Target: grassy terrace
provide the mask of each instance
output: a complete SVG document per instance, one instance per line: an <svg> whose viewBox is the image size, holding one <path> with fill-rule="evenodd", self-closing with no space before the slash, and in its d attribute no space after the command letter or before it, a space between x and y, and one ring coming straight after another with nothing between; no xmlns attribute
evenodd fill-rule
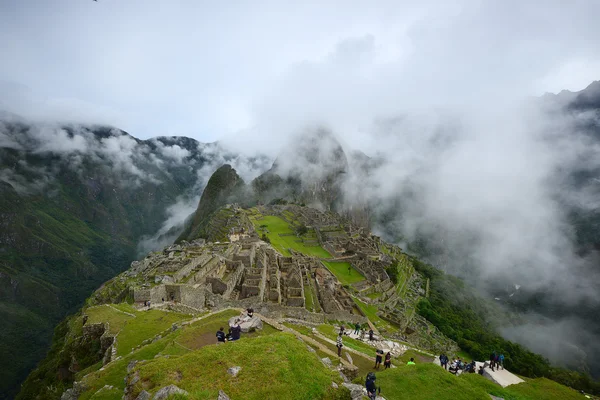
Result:
<svg viewBox="0 0 600 400"><path fill-rule="evenodd" d="M390 399L398 399L405 398L413 400L446 399L460 400L483 399L489 399L490 394L504 399L517 400L533 399L540 400L559 400L581 399L582 395L573 390L549 380L543 378L530 380L524 383L503 388L476 374L468 374L457 377L430 363L418 364L414 366L403 365L398 368L377 372L377 385L381 387L381 394Z"/></svg>
<svg viewBox="0 0 600 400"><path fill-rule="evenodd" d="M279 332L265 323L263 331L243 335L240 341L216 346L214 332L232 316L238 315L238 311L228 310L207 317L175 331L170 331L162 338L128 354L100 370L101 364L96 364L77 376L90 388L81 395L79 399L117 399L122 397L128 365L133 359L141 362L135 367L139 372L140 380L134 390L134 396L144 389L154 395L159 388L174 384L188 391L191 399L215 399L220 388L234 400L278 398L282 400L316 399L329 400L340 399L331 386L331 382L341 383L339 375L323 366L319 359L328 355L316 350L318 357L291 334ZM404 355L392 360L398 368L376 371L377 383L387 399L485 399L490 394L509 400L539 399L544 400L568 400L582 398L579 393L546 379L529 379L524 383L503 389L476 374L456 377L431 363L431 357L409 349ZM105 306L88 309L88 314L95 322L106 321L115 323L115 329L120 329L119 339L133 325L132 321L143 318L142 314L148 314L147 325L162 325L166 321L151 312L137 312L127 304L114 305L121 311ZM359 367L358 383L373 367L374 348L364 343L344 336L344 346L366 354L367 358L351 353L355 365ZM311 329L303 326L285 323L290 327L313 338L332 351L336 351L334 345L313 334ZM316 329L328 339L334 339L339 327L323 323ZM242 366L239 375L234 378L227 374L227 367ZM415 357L417 366L404 365L410 357ZM163 312L185 320L188 316ZM149 330L138 337L153 335ZM136 317L129 316L120 311L132 312ZM331 361L335 366L339 361L334 357Z"/></svg>
<svg viewBox="0 0 600 400"><path fill-rule="evenodd" d="M323 263L336 277L342 284L351 284L362 281L366 278L359 272L359 271L352 267L350 263L346 262L333 262L323 261Z"/></svg>
<svg viewBox="0 0 600 400"><path fill-rule="evenodd" d="M219 346L215 345L207 346L200 351L192 352L176 358L159 358L141 366L139 370L141 378L147 391L154 392L159 388L173 383L190 393L190 397L196 399L216 399L219 389L224 390L232 399L316 399L325 398L331 389L331 382L340 380L339 375L325 368L315 355L307 350L305 345L290 334L277 333L270 335ZM240 373L234 378L227 374L227 369L234 366L242 366Z"/></svg>
<svg viewBox="0 0 600 400"><path fill-rule="evenodd" d="M298 238L287 222L279 217L273 216L257 216L255 213L251 218L256 230L260 233L265 232L271 243L276 249L284 255L290 256L289 248L307 255L322 258L328 258L332 256L320 246L308 246L303 243L302 238ZM309 231L306 236L311 237L311 231Z"/></svg>
<svg viewBox="0 0 600 400"><path fill-rule="evenodd" d="M379 330L384 330L391 333L397 331L397 328L388 322L384 320L377 315L378 307L374 305L369 305L363 302L356 298L353 298L354 301L360 309Z"/></svg>
<svg viewBox="0 0 600 400"><path fill-rule="evenodd" d="M89 316L88 323L108 322L111 333L118 334L117 347L117 355L121 356L129 353L137 346L141 344L144 340L151 338L167 329L171 327L173 323L192 318L189 315L157 310L152 310L139 312L127 304L123 304L118 306L121 311L118 311L113 308L106 305L90 308L86 310L86 314ZM124 312L135 314L135 318L129 315Z"/></svg>

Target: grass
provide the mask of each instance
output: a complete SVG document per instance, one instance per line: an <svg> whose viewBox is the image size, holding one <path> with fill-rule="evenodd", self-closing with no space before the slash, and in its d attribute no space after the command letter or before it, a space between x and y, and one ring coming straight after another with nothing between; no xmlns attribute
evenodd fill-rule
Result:
<svg viewBox="0 0 600 400"><path fill-rule="evenodd" d="M376 373L377 379L377 385L381 387L381 393L385 398L395 399L405 398L413 400L444 399L458 400L489 399L490 394L508 400L562 400L579 399L583 397L573 390L544 378L534 379L524 383L503 388L476 374L468 374L457 377L430 363L419 364L417 360L417 365L411 366L403 365L395 369L384 370Z"/></svg>
<svg viewBox="0 0 600 400"><path fill-rule="evenodd" d="M131 316L115 310L107 305L102 305L97 307L88 308L85 312L88 316L88 320L85 324L90 324L106 322L109 324L109 333L116 334L121 331L128 321L135 318Z"/></svg>
<svg viewBox="0 0 600 400"><path fill-rule="evenodd" d="M173 323L189 319L189 315L157 310L148 310L150 311L136 312L136 318L129 319L119 334L117 342L117 355L123 355L129 353L132 349L141 344L144 340L149 339L171 327Z"/></svg>
<svg viewBox="0 0 600 400"><path fill-rule="evenodd" d="M359 271L352 267L350 263L346 262L331 262L323 261L323 263L336 277L342 284L351 284L362 281L366 278L359 272Z"/></svg>
<svg viewBox="0 0 600 400"><path fill-rule="evenodd" d="M320 246L305 246L299 238L294 233L286 221L276 216L264 216L261 218L250 218L258 232L263 232L261 226L266 226L266 234L270 241L272 246L278 250L282 254L286 256L290 256L289 248L307 255L322 258L330 258L331 256L327 251ZM280 236L282 234L289 236ZM306 235L311 235L310 232Z"/></svg>
<svg viewBox="0 0 600 400"><path fill-rule="evenodd" d="M164 349L170 341L170 339L164 338L156 342L146 346L112 363L103 370L99 370L87 376L83 379L88 390L81 395L79 399L84 400L91 399L94 393L106 385L111 385L120 390L121 394L125 388L124 379L127 374L127 366L131 360L148 360L152 359ZM175 333L171 335L177 335Z"/></svg>
<svg viewBox="0 0 600 400"><path fill-rule="evenodd" d="M357 305L361 310L374 325L380 330L384 330L387 332L394 332L398 330L393 325L379 317L377 314L378 308L376 305L369 305L363 302L356 298L353 299Z"/></svg>
<svg viewBox="0 0 600 400"><path fill-rule="evenodd" d="M109 322L109 331L114 334L118 333L117 348L117 355L123 355L128 353L143 342L144 340L149 339L171 327L173 323L179 322L190 318L189 315L163 311L159 310L137 311L128 304L115 305L121 312L107 305L89 308L85 311L88 316L88 323ZM133 317L124 313L125 311L136 315Z"/></svg>
<svg viewBox="0 0 600 400"><path fill-rule="evenodd" d="M238 316L239 312L232 310L228 310L200 320L190 326L183 329L175 342L175 346L179 345L179 349L168 350L181 354L184 349L196 350L207 345L211 345L216 343L216 332L220 327L224 327L226 332L228 328L228 321L231 317ZM263 322L263 329L255 332L247 333L242 333L242 338L252 338L271 334L277 332L275 328Z"/></svg>
<svg viewBox="0 0 600 400"><path fill-rule="evenodd" d="M190 393L190 397L196 399L216 399L220 388L233 400L244 399L318 399L331 398L331 382L341 380L336 373L325 368L316 356L306 349L306 345L299 341L292 334L278 333L272 335L259 337L248 340L220 346L208 346L199 351L192 352L175 359L159 358L139 366L141 380L137 387L138 392L144 389L154 393L160 388L170 384L175 384ZM241 370L236 377L232 377L225 372L232 366L242 366Z"/></svg>

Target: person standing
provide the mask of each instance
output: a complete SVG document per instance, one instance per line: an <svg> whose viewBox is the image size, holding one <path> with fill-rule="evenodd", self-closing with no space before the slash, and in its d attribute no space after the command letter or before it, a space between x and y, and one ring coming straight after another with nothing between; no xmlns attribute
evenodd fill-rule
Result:
<svg viewBox="0 0 600 400"><path fill-rule="evenodd" d="M376 378L374 373L370 372L367 375L366 382L365 384L368 396L370 400L375 400L376 398L377 392L377 388L375 384L375 382Z"/></svg>
<svg viewBox="0 0 600 400"><path fill-rule="evenodd" d="M372 341L374 340L374 332L371 328L369 331L369 340Z"/></svg>
<svg viewBox="0 0 600 400"><path fill-rule="evenodd" d="M385 356L384 365L384 369L387 369L391 367L391 352L388 351Z"/></svg>
<svg viewBox="0 0 600 400"><path fill-rule="evenodd" d="M446 370L447 370L448 358L445 354L441 354L439 357L441 366Z"/></svg>
<svg viewBox="0 0 600 400"><path fill-rule="evenodd" d="M383 350L379 349L377 349L376 352L375 369L379 369L380 364L381 366L383 354Z"/></svg>
<svg viewBox="0 0 600 400"><path fill-rule="evenodd" d="M354 334L358 335L361 327L359 323L357 322L355 325L355 327Z"/></svg>
<svg viewBox="0 0 600 400"><path fill-rule="evenodd" d="M499 359L499 365L504 371L504 354L500 354Z"/></svg>
<svg viewBox="0 0 600 400"><path fill-rule="evenodd" d="M336 345L338 353L338 357L341 357L341 353L343 345L342 337L342 333L340 332L336 340Z"/></svg>

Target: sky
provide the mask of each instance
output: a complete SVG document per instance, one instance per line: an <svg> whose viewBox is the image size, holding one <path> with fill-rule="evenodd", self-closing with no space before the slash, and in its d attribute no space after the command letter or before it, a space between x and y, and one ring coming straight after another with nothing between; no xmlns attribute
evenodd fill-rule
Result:
<svg viewBox="0 0 600 400"><path fill-rule="evenodd" d="M568 89L576 92L600 77L600 26L595 19L600 13L599 1L473 1L469 0L280 2L268 1L209 2L180 0L163 1L151 0L1 0L0 5L0 109L34 119L109 124L125 130L140 139L163 135L184 135L206 142L224 138L249 144L258 133L274 146L300 121L322 122L343 131L356 148L370 140L362 133L373 119L403 110L416 110L434 107L477 107L481 102L512 103L515 99Z"/></svg>
<svg viewBox="0 0 600 400"><path fill-rule="evenodd" d="M526 100L548 92L579 91L600 78L600 0L531 0L527 1L423 0L287 2L261 1L210 2L179 0L0 0L0 109L42 122L71 122L112 125L142 139L165 135L189 136L203 142L221 141L227 148L254 155L257 151L274 159L290 139L314 128L332 131L345 150L358 149L382 161L366 180L359 176L345 188L347 198L381 206L383 215L399 204L403 211L389 221L409 242L424 233L439 240L457 257L437 266L455 273L465 260L476 266L481 280L507 279L510 283L557 289L565 304L599 303L600 274L590 275L574 244L574 235L563 203L593 211L599 208L600 181L592 178L576 190L564 185L566 171L600 171L600 145L586 134L576 135L581 126L600 126L596 114L543 114ZM78 137L70 138L56 124L52 130L39 130L40 151L77 153L91 150ZM193 210L204 183L222 159L199 172L196 194L169 207L162 233L182 221ZM128 169L133 163L134 144L128 137L91 147L93 151L114 154ZM586 333L589 324L557 319L555 342L559 344L576 336L564 326ZM235 166L248 180L267 169L271 162L255 166L242 156ZM163 156L173 155L185 165L180 148L172 146L161 149ZM587 333L575 344L589 343ZM528 325L514 335L532 331Z"/></svg>

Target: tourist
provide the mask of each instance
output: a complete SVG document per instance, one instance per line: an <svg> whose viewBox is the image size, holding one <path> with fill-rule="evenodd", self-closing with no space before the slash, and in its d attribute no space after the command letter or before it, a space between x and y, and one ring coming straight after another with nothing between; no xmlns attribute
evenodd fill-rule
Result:
<svg viewBox="0 0 600 400"><path fill-rule="evenodd" d="M374 340L374 332L371 328L369 331L369 340L372 341Z"/></svg>
<svg viewBox="0 0 600 400"><path fill-rule="evenodd" d="M493 372L494 370L496 356L496 353L494 350L494 352L490 354L490 367Z"/></svg>
<svg viewBox="0 0 600 400"><path fill-rule="evenodd" d="M354 334L358 335L361 327L359 323L356 323L355 326Z"/></svg>
<svg viewBox="0 0 600 400"><path fill-rule="evenodd" d="M455 375L458 370L458 361L455 359L450 365L449 369L447 370Z"/></svg>
<svg viewBox="0 0 600 400"><path fill-rule="evenodd" d="M377 392L377 388L375 384L375 382L376 378L374 373L370 372L367 375L366 382L365 384L368 396L370 400L375 400L376 398Z"/></svg>
<svg viewBox="0 0 600 400"><path fill-rule="evenodd" d="M409 362L407 362L407 365L415 365L414 358L411 357Z"/></svg>
<svg viewBox="0 0 600 400"><path fill-rule="evenodd" d="M377 349L376 352L375 369L378 369L382 362L383 350L379 349Z"/></svg>
<svg viewBox="0 0 600 400"><path fill-rule="evenodd" d="M445 354L441 354L439 357L440 361L440 365L443 366L441 367L447 370L448 368L448 358Z"/></svg>
<svg viewBox="0 0 600 400"><path fill-rule="evenodd" d="M248 317L252 318L253 316L253 308L249 308L248 307L247 312Z"/></svg>
<svg viewBox="0 0 600 400"><path fill-rule="evenodd" d="M343 345L342 337L342 333L340 332L336 340L336 345L338 352L338 357L341 357L341 353Z"/></svg>
<svg viewBox="0 0 600 400"><path fill-rule="evenodd" d="M237 321L234 326L229 329L229 332L231 337L230 341L235 341L240 339L241 333L241 328L238 324Z"/></svg>
<svg viewBox="0 0 600 400"><path fill-rule="evenodd" d="M469 373L475 373L476 368L476 364L475 360L472 360L470 364Z"/></svg>
<svg viewBox="0 0 600 400"><path fill-rule="evenodd" d="M500 354L499 359L499 366L501 366L504 371L504 354Z"/></svg>
<svg viewBox="0 0 600 400"><path fill-rule="evenodd" d="M360 338L360 340L363 340L363 342L366 334L366 329L362 328L364 329L361 329Z"/></svg>
<svg viewBox="0 0 600 400"><path fill-rule="evenodd" d="M388 351L385 356L384 365L384 369L390 368L391 366L391 352Z"/></svg>
<svg viewBox="0 0 600 400"><path fill-rule="evenodd" d="M218 345L220 343L225 343L226 339L223 327L220 327L219 331L216 332L217 341Z"/></svg>
<svg viewBox="0 0 600 400"><path fill-rule="evenodd" d="M480 366L478 372L481 376L482 375L484 374L484 367L482 366Z"/></svg>
<svg viewBox="0 0 600 400"><path fill-rule="evenodd" d="M340 330L339 334L341 335L344 334L345 327L342 325L340 325Z"/></svg>

